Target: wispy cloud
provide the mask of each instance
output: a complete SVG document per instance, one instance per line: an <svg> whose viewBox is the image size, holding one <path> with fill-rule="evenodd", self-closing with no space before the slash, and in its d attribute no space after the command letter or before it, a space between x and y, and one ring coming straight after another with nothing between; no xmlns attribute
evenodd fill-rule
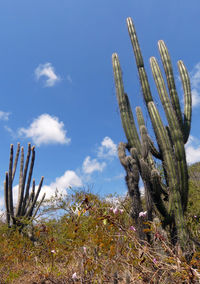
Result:
<svg viewBox="0 0 200 284"><path fill-rule="evenodd" d="M35 76L38 81L41 77L46 77L45 86L46 87L51 87L55 85L59 80L60 82L60 77L56 74L54 68L51 63L47 63L43 64L40 64L35 70Z"/></svg>
<svg viewBox="0 0 200 284"><path fill-rule="evenodd" d="M102 172L106 165L106 163L105 162L99 163L97 159L91 159L91 157L89 156L87 156L84 161L83 163L83 167L82 168L84 173L86 174L90 174L94 172L95 171L97 171Z"/></svg>
<svg viewBox="0 0 200 284"><path fill-rule="evenodd" d="M117 146L113 141L111 138L106 136L101 143L101 145L98 149L97 157L98 156L100 158L108 158L112 157L117 156Z"/></svg>
<svg viewBox="0 0 200 284"><path fill-rule="evenodd" d="M195 137L190 135L189 138L189 139L186 145L186 157L188 164L192 164L200 161L200 141L196 138Z"/></svg>
<svg viewBox="0 0 200 284"><path fill-rule="evenodd" d="M200 105L200 62L196 64L193 69L190 73L190 77L192 93L192 103L193 107L196 107Z"/></svg>
<svg viewBox="0 0 200 284"><path fill-rule="evenodd" d="M110 182L115 181L113 180L117 180L124 179L125 175L125 173L121 173L117 175L110 178L105 178L105 181Z"/></svg>
<svg viewBox="0 0 200 284"><path fill-rule="evenodd" d="M70 75L68 73L67 77L66 77L68 82L72 84L72 79Z"/></svg>
<svg viewBox="0 0 200 284"><path fill-rule="evenodd" d="M66 138L66 131L64 128L64 123L57 118L58 117L51 116L48 114L42 114L32 122L28 128L21 128L17 131L19 136L32 139L33 143L39 146L42 144L67 144L71 141L70 138Z"/></svg>
<svg viewBox="0 0 200 284"><path fill-rule="evenodd" d="M0 111L0 120L8 121L7 120L9 119L10 113L11 112L8 112Z"/></svg>

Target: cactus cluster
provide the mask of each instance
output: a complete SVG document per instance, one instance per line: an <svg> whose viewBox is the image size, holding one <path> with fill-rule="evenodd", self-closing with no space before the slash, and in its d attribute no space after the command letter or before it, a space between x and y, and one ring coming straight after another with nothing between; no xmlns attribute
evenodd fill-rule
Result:
<svg viewBox="0 0 200 284"><path fill-rule="evenodd" d="M184 113L182 114L178 96L176 89L172 66L168 50L163 40L158 41L158 47L165 73L168 87L168 92L159 66L155 57L150 57L150 62L151 68L160 99L164 109L168 123L165 127L152 96L138 40L132 19L128 17L127 22L128 30L134 53L140 81L143 96L151 121L157 142L158 150L155 146L147 131L140 106L136 108L137 119L139 127L139 135L131 109L128 97L124 90L121 67L116 53L112 54L112 59L117 97L123 128L127 139L127 143L120 143L118 149L119 158L127 173L126 180L128 187L130 196L134 196L133 204L136 220L141 209L141 202L138 188L139 174L142 178L145 189L145 196L146 206L148 213L148 220L152 221L152 210L159 215L164 227L169 229L172 242L175 243L178 241L182 248L189 242L189 236L185 225L184 214L187 208L188 194L188 172L184 145L187 141L189 136L191 125L192 102L189 75L182 61L178 61L178 67L184 91ZM164 181L156 167L155 158L161 161L164 173ZM126 150L130 151L130 156L126 156Z"/></svg>
<svg viewBox="0 0 200 284"><path fill-rule="evenodd" d="M31 147L30 142L28 145L28 149L26 158L24 166L24 148L21 146L20 168L19 176L18 193L18 198L17 203L14 209L13 196L13 183L20 153L20 144L18 143L15 159L14 160L13 145L12 143L10 148L9 171L5 174L4 188L4 192L6 212L6 219L8 227L15 226L23 226L23 221L28 220L35 217L36 214L45 197L45 193L41 200L37 203L38 198L40 193L44 177L42 177L38 187L37 191L35 191L35 181L33 178L32 184L32 188L30 192L30 189L33 169L34 165L35 157L35 147ZM26 182L27 176L28 178Z"/></svg>

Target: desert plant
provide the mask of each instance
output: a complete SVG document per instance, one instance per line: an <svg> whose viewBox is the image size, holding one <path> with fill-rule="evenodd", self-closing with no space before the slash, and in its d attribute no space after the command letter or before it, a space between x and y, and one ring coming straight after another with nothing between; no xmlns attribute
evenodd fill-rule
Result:
<svg viewBox="0 0 200 284"><path fill-rule="evenodd" d="M165 73L169 92L168 94L157 60L153 57L150 58L150 63L153 75L157 88L166 116L169 125L165 127L152 96L145 68L134 25L131 18L127 18L128 29L135 56L141 86L144 100L151 120L158 146L157 150L146 129L141 109L137 106L136 110L141 140L139 137L130 105L128 97L124 90L121 67L116 53L112 54L112 59L117 97L121 116L122 123L128 143L120 143L118 151L120 160L127 173L126 181L130 192L133 191L134 195L137 199L133 205L137 203L136 218L138 217L141 203L138 191L138 175L140 174L144 183L148 215L151 221L152 215L152 203L155 212L160 218L164 228L169 229L172 243L179 243L182 249L190 249L190 238L185 223L184 215L187 209L188 195L188 172L184 145L187 141L190 133L191 121L192 104L190 82L188 73L182 61L178 61L178 66L184 92L184 112L183 117L181 110L178 95L176 89L170 57L165 43L161 40L158 43L159 50ZM155 157L161 161L164 172L165 183L161 177L155 165ZM126 157L126 149L128 149L131 155ZM132 178L132 182L128 181Z"/></svg>
<svg viewBox="0 0 200 284"><path fill-rule="evenodd" d="M40 206L45 198L45 193L41 200L37 203L38 198L40 193L44 177L42 177L37 190L35 193L35 181L33 178L31 193L30 188L35 158L35 149L34 145L31 149L31 143L28 144L28 149L25 164L24 166L24 149L25 148L21 147L20 170L19 174L18 197L16 208L14 208L13 197L13 181L14 179L20 152L20 144L18 143L16 155L14 161L13 165L13 144L11 144L10 149L9 170L6 174L4 184L4 191L6 214L6 220L9 227L13 225L18 226L23 226L25 223L25 221L35 217L37 213ZM27 175L28 176L27 183L26 181ZM30 161L30 167L28 166Z"/></svg>

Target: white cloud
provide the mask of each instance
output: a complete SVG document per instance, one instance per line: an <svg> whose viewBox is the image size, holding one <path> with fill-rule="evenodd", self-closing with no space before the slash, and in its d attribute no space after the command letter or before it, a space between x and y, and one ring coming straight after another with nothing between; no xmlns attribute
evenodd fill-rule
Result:
<svg viewBox="0 0 200 284"><path fill-rule="evenodd" d="M196 64L193 69L190 73L190 77L192 93L192 103L193 107L198 106L200 105L200 62Z"/></svg>
<svg viewBox="0 0 200 284"><path fill-rule="evenodd" d="M102 172L106 165L106 163L104 162L101 163L96 160L98 159L92 159L92 161L90 156L87 156L84 161L83 164L83 172L87 174L90 174L94 172L94 171L98 171Z"/></svg>
<svg viewBox="0 0 200 284"><path fill-rule="evenodd" d="M60 77L57 75L56 74L54 68L51 63L46 63L44 64L40 64L35 70L35 75L37 80L39 80L43 76L47 78L45 84L46 87L51 87L55 85L59 80L60 82Z"/></svg>
<svg viewBox="0 0 200 284"><path fill-rule="evenodd" d="M70 139L66 137L66 130L64 130L64 123L59 121L60 120L56 117L51 116L48 114L43 114L38 117L38 118L34 119L34 120L28 128L20 128L18 131L19 136L24 136L27 138L31 138L34 143L38 146L42 144L57 144L55 143L64 144L68 144L70 141Z"/></svg>
<svg viewBox="0 0 200 284"><path fill-rule="evenodd" d="M0 197L0 208L1 210L4 206L4 197Z"/></svg>
<svg viewBox="0 0 200 284"><path fill-rule="evenodd" d="M190 164L195 163L200 161L200 141L194 137L190 135L189 138L189 139L187 143L185 149L186 147L186 157L188 164Z"/></svg>
<svg viewBox="0 0 200 284"><path fill-rule="evenodd" d="M55 196L56 190L59 196L59 194L66 195L67 193L67 189L75 187L79 187L83 186L83 184L81 178L73 171L69 170L65 172L63 176L56 178L54 182L53 182L49 185L44 185L41 190L40 197L41 199L43 195L45 192L46 196L45 198L48 199L54 196Z"/></svg>
<svg viewBox="0 0 200 284"><path fill-rule="evenodd" d="M112 140L110 137L105 137L101 143L101 145L98 150L98 154L97 154L99 158L107 158L115 156L117 156L117 146Z"/></svg>
<svg viewBox="0 0 200 284"><path fill-rule="evenodd" d="M192 89L192 105L193 107L198 106L200 105L200 98L199 91L196 89Z"/></svg>
<svg viewBox="0 0 200 284"><path fill-rule="evenodd" d="M10 113L8 112L0 111L0 120L5 120L6 122L9 118Z"/></svg>

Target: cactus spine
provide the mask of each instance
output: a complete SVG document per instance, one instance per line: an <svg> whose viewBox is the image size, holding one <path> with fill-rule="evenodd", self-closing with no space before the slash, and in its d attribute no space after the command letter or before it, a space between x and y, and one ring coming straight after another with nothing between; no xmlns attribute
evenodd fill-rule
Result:
<svg viewBox="0 0 200 284"><path fill-rule="evenodd" d="M140 135L140 140L136 127L127 94L125 95L122 77L122 73L117 53L112 54L112 59L117 97L121 116L122 123L128 143L126 148L130 151L132 157L137 157L137 166L144 183L145 189L146 201L155 205L154 209L159 214L164 226L169 225L171 237L174 243L178 240L182 248L186 245L189 239L184 220L184 213L187 209L188 191L188 172L184 145L187 141L189 136L191 125L192 104L190 82L188 73L182 61L178 61L178 67L184 91L184 112L183 117L181 110L178 95L176 89L170 57L165 44L161 39L158 43L159 50L167 81L169 95L168 93L157 61L154 57L150 58L150 62L151 68L160 99L164 109L168 123L167 127L164 126L161 117L152 97L147 75L145 69L143 59L135 29L131 18L127 18L127 22L128 30L134 53L140 81L143 96L153 127L158 146L157 150L147 132L141 110L138 106L136 111ZM163 183L154 163L154 158L161 159L165 175L165 182ZM150 205L147 210L150 212L152 205Z"/></svg>
<svg viewBox="0 0 200 284"><path fill-rule="evenodd" d="M24 149L25 148L21 147L20 170L19 177L18 194L18 198L16 208L14 208L13 197L13 182L15 175L16 170L19 156L20 152L20 144L18 143L17 151L15 156L14 165L13 164L13 146L11 143L10 151L9 170L6 174L4 185L4 192L5 200L6 214L7 224L9 227L13 225L23 227L23 220L26 219L31 220L29 219L34 218L37 213L40 206L45 198L45 193L40 201L36 207L36 203L41 190L44 177L42 177L40 182L36 194L35 191L35 182L34 178L31 192L30 193L30 188L35 158L35 147L31 147L31 143L28 144L28 148L25 166L24 165ZM26 184L26 182L27 172L28 174L28 179ZM28 171L29 162L30 162L30 166Z"/></svg>

